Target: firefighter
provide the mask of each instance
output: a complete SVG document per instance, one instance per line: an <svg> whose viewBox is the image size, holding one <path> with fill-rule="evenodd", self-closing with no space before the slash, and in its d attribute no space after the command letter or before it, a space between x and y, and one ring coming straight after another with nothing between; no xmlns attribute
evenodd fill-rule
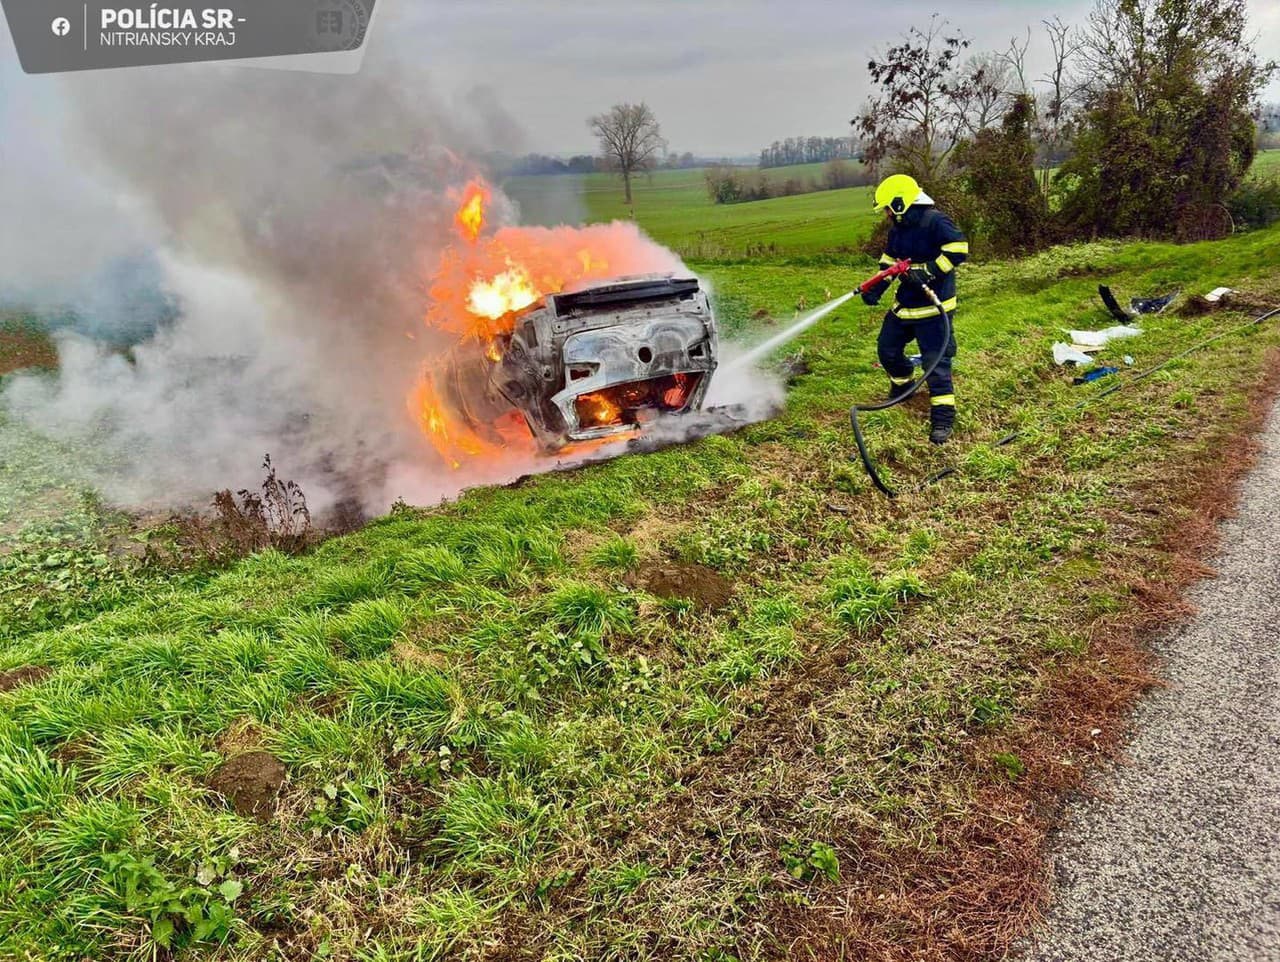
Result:
<svg viewBox="0 0 1280 962"><path fill-rule="evenodd" d="M926 370L941 353L941 359L927 380L930 397L930 441L941 445L949 438L954 424L955 408L951 369L956 347L954 332L944 345L945 328L940 312L923 288L930 288L954 322L956 299L955 267L967 258L969 246L963 234L912 177L899 173L885 178L875 190L874 209L883 210L892 222L880 264L887 267L904 258L912 262L911 270L901 276L895 300L883 320L877 343L879 360L890 379L890 400L908 391L914 382L914 370L903 349L914 339L922 353L922 366ZM865 304L876 305L891 282L886 280L862 294Z"/></svg>

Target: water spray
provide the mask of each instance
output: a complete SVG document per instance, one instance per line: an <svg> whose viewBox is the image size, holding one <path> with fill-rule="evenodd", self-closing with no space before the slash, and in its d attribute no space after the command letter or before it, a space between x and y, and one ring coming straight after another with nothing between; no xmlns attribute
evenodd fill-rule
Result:
<svg viewBox="0 0 1280 962"><path fill-rule="evenodd" d="M723 365L723 370L729 372L751 366L777 348L789 342L811 327L818 321L852 298L857 291L850 291L824 304L799 319L789 327L753 348L745 354Z"/></svg>

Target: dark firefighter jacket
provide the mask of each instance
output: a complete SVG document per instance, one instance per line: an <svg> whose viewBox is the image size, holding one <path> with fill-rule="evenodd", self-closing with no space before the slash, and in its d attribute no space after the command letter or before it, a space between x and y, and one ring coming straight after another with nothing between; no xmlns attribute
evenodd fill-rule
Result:
<svg viewBox="0 0 1280 962"><path fill-rule="evenodd" d="M880 265L885 268L902 259L909 259L913 266L924 266L934 278L928 283L949 313L955 311L956 299L955 267L967 258L969 247L965 237L948 216L931 205L913 205L891 226ZM910 321L936 316L939 312L919 285L901 281L891 311L900 319ZM885 280L868 292L868 299L877 301L891 282Z"/></svg>

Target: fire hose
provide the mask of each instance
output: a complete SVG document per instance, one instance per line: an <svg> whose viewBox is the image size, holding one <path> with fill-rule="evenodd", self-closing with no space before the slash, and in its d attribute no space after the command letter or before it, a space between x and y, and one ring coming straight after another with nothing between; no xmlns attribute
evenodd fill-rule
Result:
<svg viewBox="0 0 1280 962"><path fill-rule="evenodd" d="M942 341L943 347L931 361L920 377L911 384L908 389L886 401L874 404L854 404L850 410L850 420L859 456L866 471L876 488L890 499L898 494L883 481L868 450L858 417L859 413L867 413L889 409L908 400L922 387L944 357L952 335L951 319L935 292L927 286L922 285L921 289L938 309L943 322L944 331ZM882 282L906 273L911 268L911 261L900 260L865 281L856 288L856 293L863 294Z"/></svg>

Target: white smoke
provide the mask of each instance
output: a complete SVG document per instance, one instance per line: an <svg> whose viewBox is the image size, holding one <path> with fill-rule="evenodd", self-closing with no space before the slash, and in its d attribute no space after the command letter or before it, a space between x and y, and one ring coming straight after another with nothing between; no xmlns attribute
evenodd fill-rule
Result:
<svg viewBox="0 0 1280 962"><path fill-rule="evenodd" d="M39 433L90 440L103 456L94 480L112 500L131 505L201 505L217 487L255 487L263 454L270 452L282 475L300 480L316 508L353 496L367 509L384 509L396 496L431 501L457 490L460 479L435 462L404 406L419 365L438 347L423 326L426 280L448 235L454 204L448 190L474 171L468 158L520 142L490 93L476 92L462 109L438 103L425 76L386 44L373 46L360 75L318 75L207 64L38 78L4 77L8 90L21 83L24 97L5 100L0 120L5 177L0 183L0 302L27 308L58 323L59 373L12 377L2 398L7 413Z"/></svg>
<svg viewBox="0 0 1280 962"><path fill-rule="evenodd" d="M405 408L422 361L449 346L425 329L426 285L443 246L452 243L453 188L475 171L470 159L521 144L521 135L490 90L477 90L460 105L434 99L428 77L390 44L374 44L359 75L318 75L207 64L20 79L12 62L0 67L4 86L24 93L0 103L0 141L5 178L0 179L0 299L60 319L58 374L14 376L0 397L5 413L45 436L89 441L102 457L82 468L110 500L132 506L204 506L215 489L256 487L267 452L282 476L299 481L317 512L345 499L376 513L398 498L428 504L470 485L503 480L541 467L525 460L469 466L463 474L442 465ZM764 403L778 392L752 372L714 383L717 398ZM490 214L500 222L514 220L515 206L499 194ZM379 26L394 36L390 15Z"/></svg>

